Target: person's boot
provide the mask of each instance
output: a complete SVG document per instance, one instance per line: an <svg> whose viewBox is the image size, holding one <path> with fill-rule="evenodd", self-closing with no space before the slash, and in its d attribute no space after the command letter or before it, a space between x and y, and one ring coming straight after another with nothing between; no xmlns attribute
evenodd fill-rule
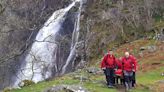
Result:
<svg viewBox="0 0 164 92"><path fill-rule="evenodd" d="M114 87L112 83L109 83L108 88L113 88Z"/></svg>
<svg viewBox="0 0 164 92"><path fill-rule="evenodd" d="M108 88L113 88L115 86L109 85L108 84Z"/></svg>
<svg viewBox="0 0 164 92"><path fill-rule="evenodd" d="M132 82L129 82L129 89L133 88L132 87Z"/></svg>
<svg viewBox="0 0 164 92"><path fill-rule="evenodd" d="M123 79L120 79L120 84L123 85L124 84Z"/></svg>
<svg viewBox="0 0 164 92"><path fill-rule="evenodd" d="M129 89L129 86L127 82L125 82L126 91L130 90Z"/></svg>
<svg viewBox="0 0 164 92"><path fill-rule="evenodd" d="M110 85L108 85L108 88L112 88L112 86Z"/></svg>
<svg viewBox="0 0 164 92"><path fill-rule="evenodd" d="M132 83L132 87L135 88L136 86L136 84L134 83Z"/></svg>

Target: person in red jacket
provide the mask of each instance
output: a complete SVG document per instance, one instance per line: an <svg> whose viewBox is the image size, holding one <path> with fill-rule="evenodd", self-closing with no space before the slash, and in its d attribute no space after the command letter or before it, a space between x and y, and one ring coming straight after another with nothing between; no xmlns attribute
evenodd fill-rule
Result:
<svg viewBox="0 0 164 92"><path fill-rule="evenodd" d="M101 69L103 70L106 77L107 85L109 87L113 87L115 81L114 74L114 70L116 66L116 62L115 57L113 54L113 52L114 51L110 50L107 55L105 55L101 63Z"/></svg>
<svg viewBox="0 0 164 92"><path fill-rule="evenodd" d="M136 69L136 62L134 58L128 53L130 52L125 52L125 58L124 56L122 60L123 68L124 77L126 89L127 90L131 89L132 85L132 81L133 71L137 70Z"/></svg>
<svg viewBox="0 0 164 92"><path fill-rule="evenodd" d="M120 59L116 59L116 64L117 70L115 71L116 79L116 80L117 85L120 78L120 84L124 84L122 83L124 82L123 77L122 64L122 57L118 58Z"/></svg>
<svg viewBox="0 0 164 92"><path fill-rule="evenodd" d="M129 56L132 57L134 59L136 67L133 71L132 80L132 87L135 87L136 83L136 76L135 78L136 74L136 73L138 66L136 58L132 55Z"/></svg>
<svg viewBox="0 0 164 92"><path fill-rule="evenodd" d="M118 69L122 69L122 57L118 58L120 59L116 59L117 70Z"/></svg>

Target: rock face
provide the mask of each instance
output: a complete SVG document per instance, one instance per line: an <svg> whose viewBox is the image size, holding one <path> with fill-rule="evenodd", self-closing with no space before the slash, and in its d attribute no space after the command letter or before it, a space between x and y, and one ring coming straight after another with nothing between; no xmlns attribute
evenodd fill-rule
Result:
<svg viewBox="0 0 164 92"><path fill-rule="evenodd" d="M0 64L1 62L0 67L0 89L4 88L6 86L10 86L10 85L13 80L11 77L12 75L16 75L17 69L21 68L20 67L21 62L26 54L26 52L30 47L37 33L46 20L47 20L54 11L62 8L68 5L71 1L72 0L1 0L0 3ZM21 58L18 56L23 55Z"/></svg>
<svg viewBox="0 0 164 92"><path fill-rule="evenodd" d="M18 72L19 78L15 78L16 82L14 86L18 84L20 81L25 80L31 80L35 82L43 81L43 80L57 76L65 74L72 71L74 68L74 59L76 55L76 48L79 37L78 33L80 24L79 22L81 11L80 13L82 6L82 2L74 1L69 5L65 8L63 8L54 12L44 25L44 27L40 29L39 33L37 35L35 40L36 40L33 44L26 57L24 61L21 68Z"/></svg>

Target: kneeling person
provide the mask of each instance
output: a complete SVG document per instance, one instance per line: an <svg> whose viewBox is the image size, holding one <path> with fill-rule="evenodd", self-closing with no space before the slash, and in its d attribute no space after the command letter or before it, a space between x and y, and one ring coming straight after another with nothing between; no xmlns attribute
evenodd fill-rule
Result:
<svg viewBox="0 0 164 92"><path fill-rule="evenodd" d="M122 67L122 58L121 57L118 59L116 59L116 64L117 70L115 72L116 80L116 84L120 84L118 82L120 78L120 83L121 85L124 84L123 74Z"/></svg>

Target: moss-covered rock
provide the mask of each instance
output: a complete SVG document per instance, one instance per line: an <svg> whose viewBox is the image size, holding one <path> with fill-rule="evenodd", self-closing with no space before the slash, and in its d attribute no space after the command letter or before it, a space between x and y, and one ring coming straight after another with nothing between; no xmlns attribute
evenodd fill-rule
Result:
<svg viewBox="0 0 164 92"><path fill-rule="evenodd" d="M7 88L6 88L2 91L5 92L11 92L11 89Z"/></svg>
<svg viewBox="0 0 164 92"><path fill-rule="evenodd" d="M18 84L20 87L21 87L29 86L34 84L36 83L30 80L24 80Z"/></svg>

